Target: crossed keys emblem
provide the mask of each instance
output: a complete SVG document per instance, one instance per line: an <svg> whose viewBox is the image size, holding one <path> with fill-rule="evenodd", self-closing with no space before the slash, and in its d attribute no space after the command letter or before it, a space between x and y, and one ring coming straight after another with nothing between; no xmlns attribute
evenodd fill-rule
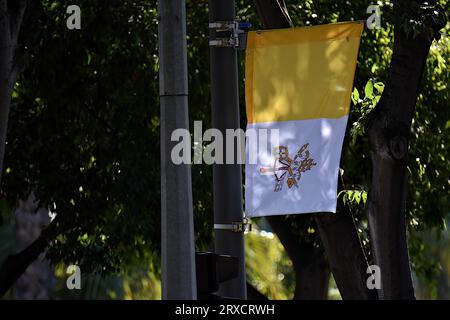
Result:
<svg viewBox="0 0 450 320"><path fill-rule="evenodd" d="M293 159L289 156L289 151L287 146L279 146L274 148L274 156L275 158L273 167L261 167L259 171L262 174L273 174L275 178L275 185L274 192L278 192L281 191L285 181L290 190L293 187L297 187L302 173L311 170L317 163L314 162L308 149L309 143L306 143L298 150Z"/></svg>

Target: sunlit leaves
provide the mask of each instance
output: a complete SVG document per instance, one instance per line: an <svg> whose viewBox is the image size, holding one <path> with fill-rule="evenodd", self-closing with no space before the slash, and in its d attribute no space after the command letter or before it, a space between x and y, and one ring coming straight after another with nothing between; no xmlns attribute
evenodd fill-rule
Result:
<svg viewBox="0 0 450 320"><path fill-rule="evenodd" d="M362 189L358 190L344 190L340 192L338 196L342 196L342 200L344 203L348 203L351 205L358 205L362 204L365 205L367 201L367 195L368 197L367 191L366 191Z"/></svg>
<svg viewBox="0 0 450 320"><path fill-rule="evenodd" d="M352 101L354 105L357 105L359 102L359 92L357 88L354 88L353 92L352 93Z"/></svg>
<svg viewBox="0 0 450 320"><path fill-rule="evenodd" d="M373 97L373 83L372 81L368 81L364 89L365 97L365 99L372 99Z"/></svg>
<svg viewBox="0 0 450 320"><path fill-rule="evenodd" d="M363 136L365 132L365 127L370 113L378 103L381 97L382 93L384 89L384 84L381 82L376 82L370 78L364 87L364 98L360 99L359 92L357 88L355 87L352 94L352 101L356 108L354 110L354 114L358 114L358 119L353 124L351 129L352 141L353 145L358 137L359 136Z"/></svg>

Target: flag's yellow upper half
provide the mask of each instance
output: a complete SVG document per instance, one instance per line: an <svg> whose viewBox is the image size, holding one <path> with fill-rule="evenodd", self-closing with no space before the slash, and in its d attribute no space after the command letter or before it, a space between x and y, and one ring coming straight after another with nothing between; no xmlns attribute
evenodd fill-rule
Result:
<svg viewBox="0 0 450 320"><path fill-rule="evenodd" d="M351 22L308 27L249 32L247 41L246 60L246 102L248 123L285 121L324 118L339 118L348 114L359 45L363 27L363 22Z"/></svg>

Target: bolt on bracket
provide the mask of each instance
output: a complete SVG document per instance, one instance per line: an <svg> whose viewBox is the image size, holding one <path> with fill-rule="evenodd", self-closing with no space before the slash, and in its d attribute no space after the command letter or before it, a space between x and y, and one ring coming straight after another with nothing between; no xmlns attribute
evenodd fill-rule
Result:
<svg viewBox="0 0 450 320"><path fill-rule="evenodd" d="M244 218L242 222L234 222L231 224L214 224L214 229L217 230L227 230L238 233L241 232L251 232L252 230L252 225L248 218Z"/></svg>
<svg viewBox="0 0 450 320"><path fill-rule="evenodd" d="M215 47L224 47L240 49L245 49L246 43L246 32L242 28L247 28L251 27L251 24L246 22L230 21L220 21L209 23L209 28L215 32L230 32L230 37L220 37L213 39L209 40L209 45Z"/></svg>

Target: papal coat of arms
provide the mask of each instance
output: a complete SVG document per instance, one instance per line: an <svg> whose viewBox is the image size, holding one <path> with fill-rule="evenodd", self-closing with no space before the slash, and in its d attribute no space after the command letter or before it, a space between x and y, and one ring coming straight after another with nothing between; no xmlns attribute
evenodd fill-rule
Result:
<svg viewBox="0 0 450 320"><path fill-rule="evenodd" d="M274 148L274 162L273 167L264 167L260 168L260 174L273 174L275 179L275 185L274 192L278 192L281 191L285 182L289 189L298 186L302 173L310 170L318 163L315 163L308 149L309 143L306 143L299 149L293 158L290 157L288 147L284 146L279 146Z"/></svg>

